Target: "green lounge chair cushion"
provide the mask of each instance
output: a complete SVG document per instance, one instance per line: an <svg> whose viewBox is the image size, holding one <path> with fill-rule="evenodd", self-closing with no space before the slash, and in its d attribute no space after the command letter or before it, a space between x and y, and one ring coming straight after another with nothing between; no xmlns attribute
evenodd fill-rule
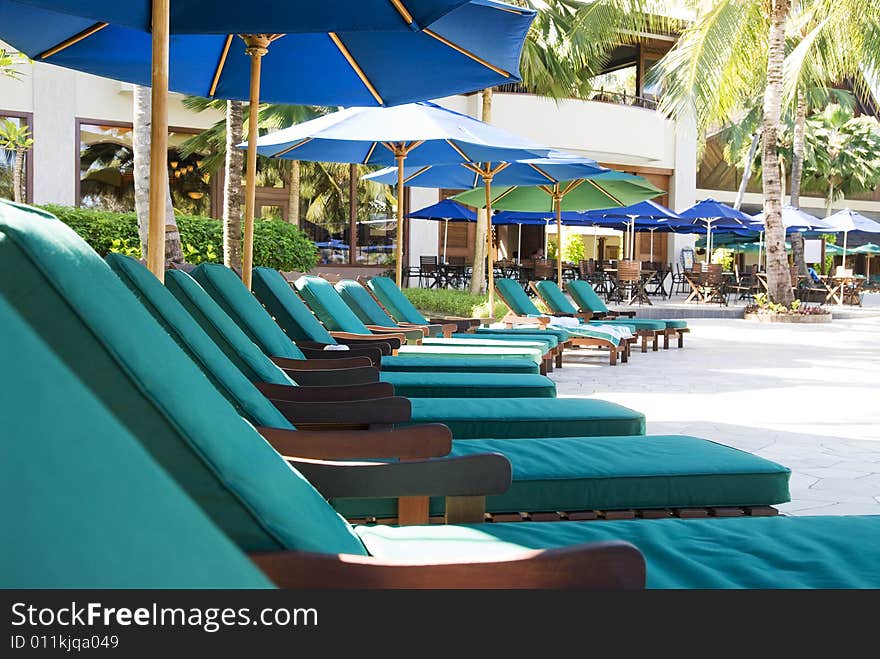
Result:
<svg viewBox="0 0 880 659"><path fill-rule="evenodd" d="M219 306L207 292L188 273L177 270L168 270L166 274L165 286L231 361L252 381L260 381L278 384L293 384L285 374L268 360L263 352ZM304 359L302 353L294 359Z"/></svg>
<svg viewBox="0 0 880 659"><path fill-rule="evenodd" d="M319 277L307 275L303 275L293 283L305 302L324 326L330 331L339 331L360 334L372 334L366 326L346 304L329 282Z"/></svg>
<svg viewBox="0 0 880 659"><path fill-rule="evenodd" d="M91 248L65 224L0 201L0 292L75 374L85 383L223 532L245 551L300 550L364 554L363 547L344 521L297 471L293 470L218 391Z"/></svg>
<svg viewBox="0 0 880 659"><path fill-rule="evenodd" d="M271 588L267 579L205 516L86 387L0 298L0 318L4 339L0 344L1 385L0 408L4 434L0 472L0 504L6 540L0 543L1 588Z"/></svg>
<svg viewBox="0 0 880 659"><path fill-rule="evenodd" d="M387 277L375 276L368 281L368 286L392 316L399 322L406 322L418 324L428 324L428 321L409 300L396 285L394 281Z"/></svg>
<svg viewBox="0 0 880 659"><path fill-rule="evenodd" d="M444 399L412 399L412 423L442 422L451 429L455 439L470 439L491 438L508 439L538 437L576 437L610 435L643 435L645 431L645 417L640 413L612 402L590 399L560 398L554 399L530 399L526 405L522 400L499 398L469 399L448 398Z"/></svg>
<svg viewBox="0 0 880 659"><path fill-rule="evenodd" d="M495 280L496 287L506 303L514 314L521 316L527 316L544 315L540 311L529 298L518 282L512 279L504 278L499 278Z"/></svg>
<svg viewBox="0 0 880 659"><path fill-rule="evenodd" d="M544 344L546 352L558 347L559 339L555 334L549 333L541 335L539 330L533 330L533 334L528 334L524 333L518 334L507 333L501 330L478 333L453 333L450 337L456 339L479 340L487 340L508 342L515 341L522 341L527 343L534 342Z"/></svg>
<svg viewBox="0 0 880 659"><path fill-rule="evenodd" d="M385 526L360 526L355 529L373 556L386 560L451 561L500 560L524 549L546 549L582 543L621 540L630 542L644 554L647 565L647 584L649 588L880 588L880 545L875 541L880 534L880 516L827 516L823 517L784 517L709 519L630 520L626 521L493 524L451 526L445 525L395 527Z"/></svg>
<svg viewBox="0 0 880 659"><path fill-rule="evenodd" d="M492 512L602 510L776 505L790 500L788 485L790 469L745 452L702 439L685 436L620 436L586 438L501 440L455 440L452 456L494 452L504 454L511 461L513 484L504 494L487 497L486 510ZM347 517L395 517L396 500L345 500L332 500L334 507ZM442 515L445 507L444 498L431 499L431 515Z"/></svg>
<svg viewBox="0 0 880 659"><path fill-rule="evenodd" d="M256 425L283 428L292 428L289 422L234 364L170 292L146 267L133 258L117 253L111 253L105 259L116 274L168 333L201 368L204 373L240 414ZM241 345L261 371L265 370L276 384L294 384L278 367L254 350L254 345L241 334ZM205 307L211 302L203 296ZM221 316L222 312L218 310L211 315Z"/></svg>
<svg viewBox="0 0 880 659"><path fill-rule="evenodd" d="M295 345L233 271L221 264L203 263L192 270L191 275L237 325L266 355L294 359L305 359L304 355Z"/></svg>
<svg viewBox="0 0 880 659"><path fill-rule="evenodd" d="M524 373L535 374L539 373L539 366L534 360L522 358L487 358L476 360L454 357L433 357L429 355L420 356L403 354L404 355L382 357L382 372L451 372L455 373L464 372L517 373Z"/></svg>
<svg viewBox="0 0 880 659"><path fill-rule="evenodd" d="M537 281L535 285L540 295L552 313L575 314L577 310L566 297L555 282L545 281Z"/></svg>
<svg viewBox="0 0 880 659"><path fill-rule="evenodd" d="M365 288L358 282L351 280L341 280L334 287L349 307L365 324L389 327L397 327L397 323L380 307Z"/></svg>
<svg viewBox="0 0 880 659"><path fill-rule="evenodd" d="M574 280L567 284L568 291L576 303L579 309L601 314L609 313L609 310L588 281ZM550 291L554 290L568 303L570 308L574 309L555 284L553 286L545 285L552 282L539 282L537 285L541 291L542 296L551 295ZM686 329L688 323L684 320L663 319L657 322L662 322L667 329ZM634 321L643 323L645 319L619 319L624 323ZM649 329L647 326L642 329ZM558 301L554 294L554 299Z"/></svg>
<svg viewBox="0 0 880 659"><path fill-rule="evenodd" d="M424 338L422 345L446 346L451 348L464 347L487 347L520 349L521 348L539 350L543 356L552 349L551 343L537 338L513 337L501 337L496 335L476 336L472 334L460 334L449 338Z"/></svg>
<svg viewBox="0 0 880 659"><path fill-rule="evenodd" d="M382 372L379 377L381 381L393 384L396 395L412 398L506 398L556 398L556 385L551 379L541 375L521 374L513 375L494 373L442 373L420 372Z"/></svg>
<svg viewBox="0 0 880 659"><path fill-rule="evenodd" d="M282 274L275 269L264 267L255 267L252 272L252 283L253 293L272 315L280 327L294 340L305 340L328 344L338 343L296 294Z"/></svg>
<svg viewBox="0 0 880 659"><path fill-rule="evenodd" d="M474 362L491 359L510 359L519 360L527 358L538 364L542 363L544 353L541 349L525 348L500 348L484 346L450 345L404 345L399 348L398 355L417 355L424 358L435 357L446 357L461 358L465 357Z"/></svg>
<svg viewBox="0 0 880 659"><path fill-rule="evenodd" d="M557 343L563 343L571 339L571 335L565 329L554 327L548 327L542 330L537 324L533 327L521 327L500 329L488 327L479 327L475 329L475 334L494 334L502 331L506 335L522 335L527 337L535 335L542 339L546 335L551 335L556 337Z"/></svg>
<svg viewBox="0 0 880 659"><path fill-rule="evenodd" d="M634 333L639 330L664 331L667 327L666 322L661 320L644 319L620 318L618 319L599 319L587 321L586 325L591 326L596 326L607 325L628 327Z"/></svg>

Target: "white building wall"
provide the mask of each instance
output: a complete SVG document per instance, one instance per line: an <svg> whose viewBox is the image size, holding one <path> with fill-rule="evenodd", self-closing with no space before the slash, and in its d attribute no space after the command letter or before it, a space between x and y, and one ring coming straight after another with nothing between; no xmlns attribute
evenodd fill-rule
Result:
<svg viewBox="0 0 880 659"><path fill-rule="evenodd" d="M440 223L435 221L411 219L410 224L408 252L409 256L408 260L410 266L418 266L420 261L419 256L438 256L439 227ZM439 202L439 193L438 189L413 187L409 189L410 199L410 209L414 211L433 204Z"/></svg>
<svg viewBox="0 0 880 659"><path fill-rule="evenodd" d="M674 170L670 179L669 206L674 211L681 211L696 203L697 145L696 129L694 123L676 123L673 133L675 148ZM680 263L681 250L685 248L694 248L697 236L689 234L670 234L667 244L667 262L673 264Z"/></svg>

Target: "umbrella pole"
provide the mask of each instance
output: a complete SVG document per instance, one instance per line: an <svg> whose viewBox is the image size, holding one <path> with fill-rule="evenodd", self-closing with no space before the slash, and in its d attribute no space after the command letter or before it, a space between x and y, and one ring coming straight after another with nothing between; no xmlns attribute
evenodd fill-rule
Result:
<svg viewBox="0 0 880 659"><path fill-rule="evenodd" d="M443 262L446 263L447 261L447 247L448 229L449 219L445 220L444 232L443 255Z"/></svg>
<svg viewBox="0 0 880 659"><path fill-rule="evenodd" d="M556 214L557 236L558 249L557 250L557 285L561 288L563 284L562 276L563 268L563 250L561 212L561 205L562 197L558 193L558 184L556 184L557 192L553 197Z"/></svg>
<svg viewBox="0 0 880 659"><path fill-rule="evenodd" d="M520 265L521 261L521 234L522 224L518 224L518 234L517 257L517 265Z"/></svg>
<svg viewBox="0 0 880 659"><path fill-rule="evenodd" d="M491 184L494 177L490 174L483 176L486 200L487 226L487 263L488 267L487 278L488 299L489 307L489 318L494 320L494 301L495 293L494 270L494 260L492 254L493 241L492 240L492 219L491 196Z"/></svg>
<svg viewBox="0 0 880 659"><path fill-rule="evenodd" d="M706 263L708 266L711 262L712 246L712 230L711 219L707 223L707 246Z"/></svg>
<svg viewBox="0 0 880 659"><path fill-rule="evenodd" d="M396 283L398 288L402 288L403 230L403 217L404 205L403 201L404 181L404 163L406 156L406 152L396 152L395 157L397 164L397 246L396 273Z"/></svg>
<svg viewBox="0 0 880 659"><path fill-rule="evenodd" d="M151 87L151 130L149 207L147 258L149 268L160 281L164 282L165 260L165 217L168 180L167 150L168 132L167 104L169 56L169 16L170 0L152 0L152 64Z"/></svg>
<svg viewBox="0 0 880 659"><path fill-rule="evenodd" d="M653 228L649 229L650 233L650 254L649 259L653 264L653 252L654 234L655 230L656 229Z"/></svg>
<svg viewBox="0 0 880 659"><path fill-rule="evenodd" d="M260 89L261 63L262 56L266 54L270 40L267 35L242 35L246 45L245 53L250 56L250 87L247 158L244 220L242 254L242 280L246 287L250 290L252 277L256 183L257 153L257 143L259 135L258 121Z"/></svg>
<svg viewBox="0 0 880 659"><path fill-rule="evenodd" d="M848 232L844 230L844 237L842 257L842 263L841 268L845 270L846 264L846 260L847 240Z"/></svg>

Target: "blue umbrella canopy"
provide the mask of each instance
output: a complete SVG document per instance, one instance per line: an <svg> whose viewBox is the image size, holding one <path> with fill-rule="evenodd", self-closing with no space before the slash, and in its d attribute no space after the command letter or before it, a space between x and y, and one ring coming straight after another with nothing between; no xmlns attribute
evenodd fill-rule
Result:
<svg viewBox="0 0 880 659"><path fill-rule="evenodd" d="M226 6L238 5L238 11L227 12L190 0L188 5L200 4L206 27L189 34L172 34L169 49L169 90L201 96L244 100L249 99L251 59L239 34L271 32L261 66L260 97L263 102L321 105L363 106L390 105L460 93L518 80L520 51L535 12L525 9L506 10L509 6L489 0L474 0L444 13L424 30L414 31L398 17L401 29L380 31L374 27L348 32L342 27L332 28L332 16L349 16L341 24L354 25L354 17L363 14L360 1L328 2L263 3L221 2ZM125 12L128 2L43 2L46 6L75 4L68 14L11 0L1 0L0 5L0 38L36 60L145 86L151 85L151 36L149 31L112 22L112 17ZM284 9L285 22L270 20L274 12L263 16L263 8L292 6L308 4L301 14ZM322 7L317 31L304 33L313 9ZM383 2L395 12L393 3ZM363 5L380 4L372 0ZM173 13L179 3L172 2Z"/></svg>
<svg viewBox="0 0 880 659"><path fill-rule="evenodd" d="M837 232L843 232L844 238L842 252L842 267L846 266L846 256L849 252L847 249L847 240L849 231L856 231L868 233L880 233L880 223L870 219L863 215L848 208L846 208L823 219L823 221L830 230Z"/></svg>
<svg viewBox="0 0 880 659"><path fill-rule="evenodd" d="M311 0L291 0L261 3L256 7L233 0L213 0L207 12L204 0L174 0L171 5L170 28L172 33L185 34L228 33L230 23L235 23L239 33L257 33L282 28L286 32L308 32L419 29L437 20L450 11L468 2L468 0L407 0L397 6L387 0L337 0L322 3ZM151 27L151 0L28 0L19 0L21 3L107 22L148 32Z"/></svg>
<svg viewBox="0 0 880 659"><path fill-rule="evenodd" d="M682 232L687 232L691 229L705 229L707 234L708 246L706 259L708 264L711 260L712 231L728 229L732 230L748 228L752 221L752 217L730 206L710 198L699 202L679 213L682 219L673 221ZM703 231L692 231L697 234Z"/></svg>
<svg viewBox="0 0 880 659"><path fill-rule="evenodd" d="M464 205L450 199L445 199L437 203L410 213L406 216L410 218L430 220L467 221L475 222L477 218L476 212Z"/></svg>

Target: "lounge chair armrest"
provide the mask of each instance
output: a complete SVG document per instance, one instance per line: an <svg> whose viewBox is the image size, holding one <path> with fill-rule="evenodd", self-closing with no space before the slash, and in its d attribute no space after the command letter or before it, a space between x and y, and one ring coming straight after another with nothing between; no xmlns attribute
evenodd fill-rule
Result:
<svg viewBox="0 0 880 659"><path fill-rule="evenodd" d="M287 370L317 370L340 369L367 367L373 367L372 361L367 357L359 356L355 357L347 356L341 356L337 358L318 358L303 360L298 360L280 357L271 357L271 360L278 366ZM336 354L342 354L342 351Z"/></svg>
<svg viewBox="0 0 880 659"><path fill-rule="evenodd" d="M645 561L640 551L629 543L615 541L575 545L552 550L524 550L520 553L504 555L503 560L459 563L403 563L362 556L322 554L291 551L250 555L251 560L279 587L300 589L319 588L348 589L374 588L389 589L435 588L452 589L627 589L644 589L646 577Z"/></svg>
<svg viewBox="0 0 880 659"><path fill-rule="evenodd" d="M379 369L373 366L364 366L365 367L316 370L301 370L281 369L297 384L304 387L331 387L374 383L379 381Z"/></svg>
<svg viewBox="0 0 880 659"><path fill-rule="evenodd" d="M327 498L385 498L411 496L482 496L504 493L511 485L511 466L506 457L497 453L488 453L464 456L443 457L402 462L337 462L288 458L289 462Z"/></svg>
<svg viewBox="0 0 880 659"><path fill-rule="evenodd" d="M422 424L399 429L379 430L341 430L309 431L259 427L258 431L278 452L285 456L331 460L354 459L421 459L448 455L452 446L452 434L448 427L441 424Z"/></svg>
<svg viewBox="0 0 880 659"><path fill-rule="evenodd" d="M454 325L432 324L427 325L403 322L397 324L404 330L417 329L421 329L425 337L431 336L433 330L439 330L448 337L453 332L455 327Z"/></svg>
<svg viewBox="0 0 880 659"><path fill-rule="evenodd" d="M282 400L306 402L341 401L378 399L387 398L394 396L394 387L390 383L380 382L373 382L362 384L327 386L296 386L259 382L254 385L268 398L275 400Z"/></svg>
<svg viewBox="0 0 880 659"><path fill-rule="evenodd" d="M593 312L587 311L585 312L583 311L579 311L572 315L577 318L586 321L592 320L594 316Z"/></svg>
<svg viewBox="0 0 880 659"><path fill-rule="evenodd" d="M446 332L447 327L453 328L452 332L464 333L469 332L480 325L483 320L476 318L428 318L429 322L433 324L441 324L444 328L444 335Z"/></svg>
<svg viewBox="0 0 880 659"><path fill-rule="evenodd" d="M377 336L384 340L388 337L396 337L401 343L403 346L407 341L406 330L402 328L391 328L373 325L367 325L367 328Z"/></svg>
<svg viewBox="0 0 880 659"><path fill-rule="evenodd" d="M378 365L381 359L382 354L391 354L390 346L386 346L387 351L383 353L382 348L380 344L372 345L363 345L347 346L349 350L325 350L326 346L331 345L312 341L295 341L295 343L304 353L307 351L320 351L320 354L305 353L308 358L317 358L338 359L348 357L366 357L370 358L374 365Z"/></svg>
<svg viewBox="0 0 880 659"><path fill-rule="evenodd" d="M392 351L400 347L400 342L392 337L378 337L374 335L362 335L343 332L331 332L331 336L339 343L352 346L366 345L370 345L378 347L382 350L382 355L390 355Z"/></svg>
<svg viewBox="0 0 880 659"><path fill-rule="evenodd" d="M616 311L611 313L613 313L614 317L621 317L632 318L636 316L636 312L632 311Z"/></svg>
<svg viewBox="0 0 880 659"><path fill-rule="evenodd" d="M335 426L354 426L391 425L411 421L411 403L406 397L391 397L377 400L370 400L335 402L300 402L269 399L278 410L294 425L304 425L317 428L331 428Z"/></svg>
<svg viewBox="0 0 880 659"><path fill-rule="evenodd" d="M507 325L524 325L528 324L532 325L537 324L543 327L547 325L551 322L551 318L548 316L537 316L533 317L529 316L518 316L513 314L509 314L500 321Z"/></svg>

